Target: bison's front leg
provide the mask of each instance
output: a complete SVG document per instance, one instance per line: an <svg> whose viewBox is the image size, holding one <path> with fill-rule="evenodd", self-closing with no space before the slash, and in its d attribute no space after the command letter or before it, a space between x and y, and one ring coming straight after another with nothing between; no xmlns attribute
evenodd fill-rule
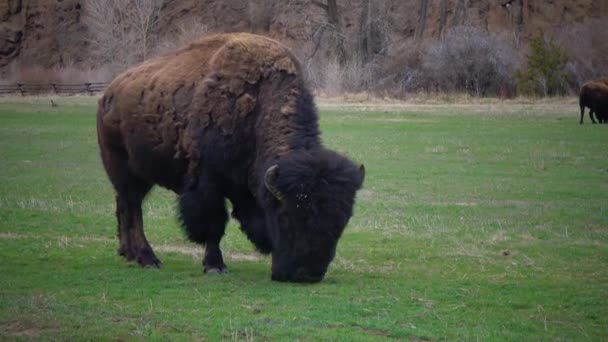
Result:
<svg viewBox="0 0 608 342"><path fill-rule="evenodd" d="M203 183L200 183L197 189L183 193L180 197L180 214L183 226L190 240L200 244L206 244L205 255L203 261L203 266L205 273L223 273L227 271L219 245L225 231L225 226L228 219L224 198L216 187L212 185L207 186Z"/></svg>

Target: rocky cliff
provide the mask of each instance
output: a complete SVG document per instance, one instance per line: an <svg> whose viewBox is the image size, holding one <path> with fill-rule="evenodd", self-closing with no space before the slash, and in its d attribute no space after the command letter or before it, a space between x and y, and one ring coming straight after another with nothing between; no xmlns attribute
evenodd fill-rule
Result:
<svg viewBox="0 0 608 342"><path fill-rule="evenodd" d="M376 41L400 42L438 37L446 30L455 25L465 24L478 26L490 31L509 35L524 42L538 32L585 21L589 19L608 16L608 1L576 0L337 0L332 8L332 1L314 0L267 0L253 1L231 0L165 0L162 5L156 30L159 37L168 40L180 24L194 22L203 23L210 32L235 31L250 31L266 34L277 38L298 49L305 47L314 53L320 43L314 39L322 32L330 29L342 39L338 44L346 44L345 49L350 49L349 42L355 42L361 48L373 54L388 47ZM87 0L0 0L0 71L5 77L12 65L39 65L48 67L67 65L86 65L90 54L87 41L88 29L84 19Z"/></svg>

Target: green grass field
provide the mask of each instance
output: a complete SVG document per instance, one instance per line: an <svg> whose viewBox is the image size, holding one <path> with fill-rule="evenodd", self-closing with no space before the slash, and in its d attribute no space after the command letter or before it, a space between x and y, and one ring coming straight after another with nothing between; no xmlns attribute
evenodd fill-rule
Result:
<svg viewBox="0 0 608 342"><path fill-rule="evenodd" d="M99 161L95 130L95 100L84 98L54 98L60 106L50 107L48 99L0 98L0 339L119 340L345 340L478 340L487 341L608 340L608 125L579 125L575 100L446 104L342 104L330 101L319 106L324 143L366 165L365 187L359 193L354 216L338 246L338 253L324 281L313 286L271 282L269 257L258 255L232 220L222 243L230 273L223 275L204 275L201 268L202 250L185 239L176 221L175 195L157 187L145 203L146 233L164 267L158 271L126 264L117 254L113 191Z"/></svg>

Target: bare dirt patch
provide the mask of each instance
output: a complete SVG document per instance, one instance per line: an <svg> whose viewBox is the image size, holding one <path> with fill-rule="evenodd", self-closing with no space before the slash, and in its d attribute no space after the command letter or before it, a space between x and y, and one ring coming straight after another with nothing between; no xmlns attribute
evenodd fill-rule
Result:
<svg viewBox="0 0 608 342"><path fill-rule="evenodd" d="M450 206L469 207L474 207L478 205L478 203L477 202L457 201L453 202L447 201L449 202L435 202L431 203L432 205L441 206Z"/></svg>
<svg viewBox="0 0 608 342"><path fill-rule="evenodd" d="M74 237L60 236L52 240L57 241L56 245L62 248L70 247L85 248L85 247L82 243L92 242L109 243L115 243L114 239L103 237L91 237L87 236L83 237ZM155 251L166 253L176 253L191 256L195 258L202 258L204 253L204 248L200 246L195 246L159 244L152 246ZM258 253L239 253L229 252L223 254L227 259L235 261L247 261L251 262L263 260L264 256ZM16 240L21 239L37 239L44 238L29 235L10 232L0 233L0 239Z"/></svg>
<svg viewBox="0 0 608 342"><path fill-rule="evenodd" d="M204 248L200 246L191 246L169 245L154 245L153 248L155 251L162 252L177 253L191 256L195 258L203 258L204 252ZM242 253L228 252L224 253L224 257L230 260L235 261L246 261L253 262L263 260L264 256L260 254L254 253L249 254L247 253Z"/></svg>
<svg viewBox="0 0 608 342"><path fill-rule="evenodd" d="M20 234L8 232L6 233L0 233L0 239L8 239L12 240L17 239L26 239L31 238L27 235L24 234Z"/></svg>
<svg viewBox="0 0 608 342"><path fill-rule="evenodd" d="M22 322L16 321L9 322L0 324L0 333L5 336L22 337L36 338L40 336L40 329L33 327L29 327L25 326Z"/></svg>
<svg viewBox="0 0 608 342"><path fill-rule="evenodd" d="M407 118L376 118L372 119L369 119L369 121L379 122L390 123L437 123L440 121L438 120L429 119Z"/></svg>
<svg viewBox="0 0 608 342"><path fill-rule="evenodd" d="M43 327L35 326L33 323L19 320L13 320L6 322L0 322L0 336L8 337L35 338L40 337L43 333L51 331L57 331L59 328L51 326L49 327Z"/></svg>

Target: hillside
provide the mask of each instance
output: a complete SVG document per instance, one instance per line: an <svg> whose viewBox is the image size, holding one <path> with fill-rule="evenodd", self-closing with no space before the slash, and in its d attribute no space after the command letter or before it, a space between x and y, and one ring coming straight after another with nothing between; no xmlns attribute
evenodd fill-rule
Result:
<svg viewBox="0 0 608 342"><path fill-rule="evenodd" d="M587 0L418 0L413 1L391 0L382 1L366 0L337 0L335 9L326 1L304 0L270 0L250 2L238 0L166 0L161 2L155 33L160 41L172 39L178 29L196 23L204 26L206 32L251 31L270 35L293 47L303 59L316 55L328 54L335 49L362 54L365 59L378 54L397 60L412 43L436 38L452 27L463 24L470 25L508 37L518 44L524 44L538 32L553 30L589 20L608 16L608 2ZM0 0L0 77L6 77L18 67L31 66L55 67L68 66L91 67L92 59L89 38L91 33L86 21L87 0Z"/></svg>

